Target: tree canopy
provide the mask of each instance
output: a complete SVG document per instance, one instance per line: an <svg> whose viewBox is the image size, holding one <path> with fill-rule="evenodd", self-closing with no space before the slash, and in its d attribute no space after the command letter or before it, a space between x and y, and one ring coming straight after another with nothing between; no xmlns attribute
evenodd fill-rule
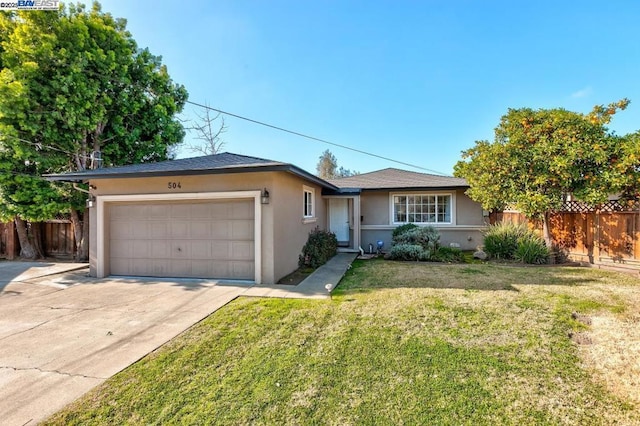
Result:
<svg viewBox="0 0 640 426"><path fill-rule="evenodd" d="M618 137L606 127L615 113L626 108L630 101L626 99L604 106L599 104L587 115L559 108L534 110L529 108L511 109L504 115L495 131L494 141L477 141L474 147L462 152L462 160L455 165L454 174L467 180L470 186L467 194L487 210L502 209L510 204L529 217L542 219L545 226L545 240L549 241L547 222L548 213L560 207L569 193L581 200L593 204L604 202L612 192L634 190L639 185L628 178L628 170L638 166L638 149L631 146L632 137ZM622 158L635 149L635 156Z"/></svg>
<svg viewBox="0 0 640 426"><path fill-rule="evenodd" d="M102 12L97 2L89 10L82 4L72 4L57 11L34 11L0 12L0 216L34 221L47 220L58 213L83 210L86 196L64 184L54 184L40 179L41 174L83 170L97 166L100 161L105 165L120 165L168 159L169 148L181 142L185 131L176 116L182 109L187 97L186 88L173 82L161 60L146 49L140 49L126 28L126 21ZM93 156L94 152L101 152L101 160Z"/></svg>
<svg viewBox="0 0 640 426"><path fill-rule="evenodd" d="M330 179L353 176L359 173L342 167L338 167L338 163L336 158L327 148L322 154L319 158L319 160L316 168L318 176L323 179Z"/></svg>

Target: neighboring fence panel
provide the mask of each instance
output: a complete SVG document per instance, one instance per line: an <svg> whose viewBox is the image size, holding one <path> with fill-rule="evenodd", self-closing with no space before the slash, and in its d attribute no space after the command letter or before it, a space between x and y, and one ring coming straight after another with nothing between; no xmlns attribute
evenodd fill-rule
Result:
<svg viewBox="0 0 640 426"><path fill-rule="evenodd" d="M4 258L12 260L18 255L17 237L15 232L15 228L13 222L7 223L0 223L0 258Z"/></svg>
<svg viewBox="0 0 640 426"><path fill-rule="evenodd" d="M567 203L562 210L551 215L549 226L551 235L555 245L565 250L573 259L593 263L614 263L640 267L640 210L636 204L623 204L613 201L605 204L598 209L590 208L581 203L573 202ZM541 230L542 226L540 221L529 221L519 212L508 211L490 214L490 220L491 224L500 222L515 223L523 223L535 229Z"/></svg>
<svg viewBox="0 0 640 426"><path fill-rule="evenodd" d="M41 245L43 248L45 256L49 257L64 258L73 258L76 252L75 239L72 222L68 220L53 220L39 224L41 239ZM11 260L19 256L20 246L13 222L7 223L0 223L0 258L6 258Z"/></svg>
<svg viewBox="0 0 640 426"><path fill-rule="evenodd" d="M43 245L46 256L57 257L73 257L75 253L75 238L71 221L63 220L56 220L43 223Z"/></svg>

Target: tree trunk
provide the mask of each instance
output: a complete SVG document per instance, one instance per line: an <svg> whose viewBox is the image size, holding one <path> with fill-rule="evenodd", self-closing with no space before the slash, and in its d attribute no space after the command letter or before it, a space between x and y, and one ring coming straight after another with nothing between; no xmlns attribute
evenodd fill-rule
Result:
<svg viewBox="0 0 640 426"><path fill-rule="evenodd" d="M16 217L14 220L19 241L21 247L20 252L20 257L33 260L37 258L37 252L31 243L28 233L27 224L22 218Z"/></svg>
<svg viewBox="0 0 640 426"><path fill-rule="evenodd" d="M550 254L549 259L549 264L555 264L556 262L555 255L553 249L553 242L550 231L549 224L549 219L550 215L549 212L545 212L542 219L543 221L543 238L548 249Z"/></svg>
<svg viewBox="0 0 640 426"><path fill-rule="evenodd" d="M542 219L543 221L543 238L548 248L551 249L552 247L552 240L549 227L549 213L545 212Z"/></svg>
<svg viewBox="0 0 640 426"><path fill-rule="evenodd" d="M88 260L88 220L89 214L87 209L84 210L82 221L79 212L75 209L71 209L71 220L73 225L76 248L76 252L75 257L77 261L84 262Z"/></svg>
<svg viewBox="0 0 640 426"><path fill-rule="evenodd" d="M38 258L44 258L45 254L43 234L42 230L43 226L42 222L30 222L29 227L32 245L36 252Z"/></svg>

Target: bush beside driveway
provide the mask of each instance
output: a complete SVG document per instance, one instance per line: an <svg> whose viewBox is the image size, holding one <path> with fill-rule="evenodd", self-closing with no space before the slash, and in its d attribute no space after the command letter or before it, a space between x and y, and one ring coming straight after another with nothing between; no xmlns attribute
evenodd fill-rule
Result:
<svg viewBox="0 0 640 426"><path fill-rule="evenodd" d="M49 420L47 424L182 423L273 424L640 424L636 379L639 373L638 335L632 326L640 316L640 285L638 279L614 273L584 268L508 267L489 264L441 265L359 260L343 280L331 300L238 299L102 385ZM608 341L607 326L625 334L629 347L619 347L620 341ZM615 354L604 359L602 353Z"/></svg>

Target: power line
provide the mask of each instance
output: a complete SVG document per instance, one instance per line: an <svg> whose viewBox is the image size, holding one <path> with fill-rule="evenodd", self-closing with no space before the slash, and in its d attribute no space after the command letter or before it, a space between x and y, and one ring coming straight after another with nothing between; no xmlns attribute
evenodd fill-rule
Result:
<svg viewBox="0 0 640 426"><path fill-rule="evenodd" d="M445 176L449 176L448 174L409 163L404 162L376 154L326 140L277 126L229 112L194 102L187 100L186 103L203 108L215 111L220 113L226 115L267 127L280 131L323 143L349 150L355 152L395 163L426 171Z"/></svg>

